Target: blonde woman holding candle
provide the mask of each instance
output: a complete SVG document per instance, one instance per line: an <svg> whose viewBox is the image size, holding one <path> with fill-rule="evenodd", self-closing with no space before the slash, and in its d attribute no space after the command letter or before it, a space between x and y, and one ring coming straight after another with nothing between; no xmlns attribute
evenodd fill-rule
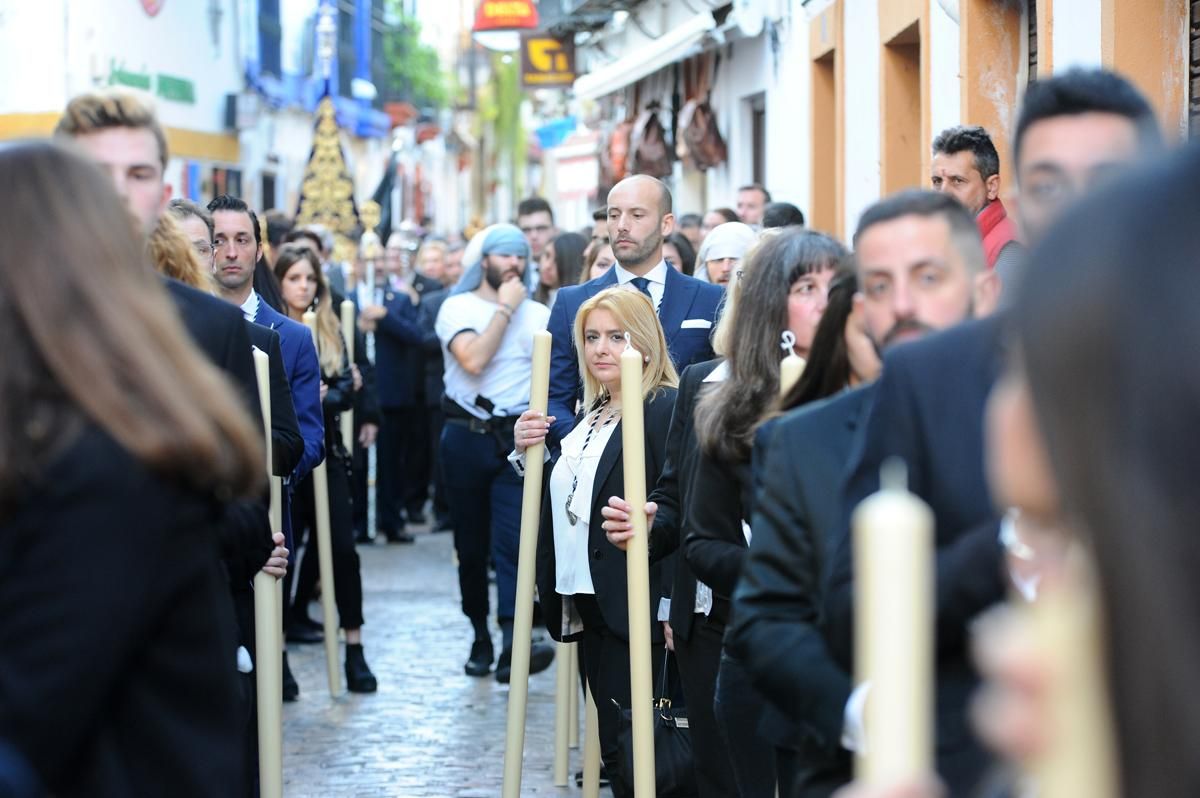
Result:
<svg viewBox="0 0 1200 798"><path fill-rule="evenodd" d="M346 631L346 685L351 692L368 693L376 691L378 682L366 663L362 646L362 586L359 557L355 545L349 475L350 459L346 444L341 439L339 414L348 411L353 405L353 378L340 328L317 256L308 248L288 244L279 250L273 270L280 282L287 316L300 322L308 309L316 311L319 360L322 374L321 393L325 427L334 587L340 626ZM301 566L295 601L284 614L285 628L292 640L307 632L305 642L321 640L313 633L320 627L308 617L307 608L316 581L315 538L312 534ZM292 509L294 534L299 542L306 527L316 533L313 482L310 474L297 485ZM285 677L285 693L297 697L299 688ZM290 575L284 592L290 597Z"/></svg>
<svg viewBox="0 0 1200 798"><path fill-rule="evenodd" d="M628 344L644 355L643 380L646 482L654 485L665 461L666 438L678 381L658 318L648 297L635 290L615 287L600 292L582 304L573 325L580 372L584 377L583 409L574 428L562 441L560 455L550 470L538 547L537 579L542 610L551 636L558 641L580 641L582 666L598 708L602 758L610 777L617 773L620 714L613 701L630 708L630 683L626 555L606 541L600 510L611 496L624 493L622 458L620 356ZM549 419L528 411L516 421L515 442L518 452L545 439ZM657 674L664 646L662 627L651 619ZM650 592L660 596L660 569L652 567ZM619 778L611 778L615 796L626 795Z"/></svg>

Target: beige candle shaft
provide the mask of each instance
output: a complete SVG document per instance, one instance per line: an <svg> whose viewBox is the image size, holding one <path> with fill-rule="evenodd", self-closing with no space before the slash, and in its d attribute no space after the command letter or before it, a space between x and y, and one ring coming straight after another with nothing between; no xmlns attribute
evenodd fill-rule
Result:
<svg viewBox="0 0 1200 798"><path fill-rule="evenodd" d="M790 389L794 386L801 376L806 365L806 360L792 353L784 357L780 364L780 396L786 395Z"/></svg>
<svg viewBox="0 0 1200 798"><path fill-rule="evenodd" d="M585 734L583 754L583 775L582 794L583 798L599 798L600 793L599 789L600 767L601 761L597 710L589 685L585 692L586 705L585 710Z"/></svg>
<svg viewBox="0 0 1200 798"><path fill-rule="evenodd" d="M653 798L656 789L653 729L653 685L652 678L647 517L644 510L646 502L645 447L642 384L643 356L636 349L628 348L621 354L620 373L621 385L623 469L625 498L631 507L633 534L628 543L626 555L634 771L633 780L635 798Z"/></svg>
<svg viewBox="0 0 1200 798"><path fill-rule="evenodd" d="M1118 769L1109 694L1106 688L1099 621L1091 590L1078 584L1059 583L1040 592L1037 602L1030 608L1037 648L1050 672L1050 688L1047 692L1048 747L1044 756L1032 762L1030 768L1038 794L1044 798L1072 798L1085 795L1091 798L1118 798Z"/></svg>
<svg viewBox="0 0 1200 798"><path fill-rule="evenodd" d="M526 719L536 550L542 500L542 481L545 445L539 444L526 449L526 466L523 490L514 623L502 794L503 798L520 798L521 775ZM533 350L529 409L545 414L547 408L550 354L552 337L546 330L533 333Z"/></svg>
<svg viewBox="0 0 1200 798"><path fill-rule="evenodd" d="M884 785L929 775L932 771L933 651L934 589L933 516L927 505L903 489L886 488L864 500L854 512L855 613L857 681L871 683L864 722L867 752L857 762L857 777L872 785Z"/></svg>
<svg viewBox="0 0 1200 798"><path fill-rule="evenodd" d="M354 320L355 312L354 303L347 299L340 304L340 315L342 327L342 333L346 348L348 361L353 365L355 356L355 324ZM354 414L352 408L342 412L341 417L341 435L343 444L349 452L353 450Z"/></svg>
<svg viewBox="0 0 1200 798"><path fill-rule="evenodd" d="M282 648L278 580L259 570L254 579L255 642L260 791L263 798L282 798ZM271 419L269 359L266 353L255 349L253 354L264 426L266 455L265 466L272 489L272 509L276 499L277 479L271 477ZM275 527L276 517L271 515L272 533L282 527Z"/></svg>
<svg viewBox="0 0 1200 798"><path fill-rule="evenodd" d="M331 540L331 527L326 463L322 461L313 469L312 478L314 495L315 531L319 572L322 587L321 597L328 684L331 696L336 696L341 690L338 664L337 617L335 603ZM309 329L320 361L320 341L317 329L317 317L314 311L306 311L302 317L304 323Z"/></svg>
<svg viewBox="0 0 1200 798"><path fill-rule="evenodd" d="M570 643L569 647L570 659L570 697L568 721L568 746L572 749L579 749L579 698L580 694L579 679L579 662L578 657L579 647L577 643Z"/></svg>
<svg viewBox="0 0 1200 798"><path fill-rule="evenodd" d="M555 725L554 772L554 786L567 786L569 766L569 727L572 684L571 683L571 662L570 649L572 644L559 642L557 646L557 651L555 664L556 672Z"/></svg>
<svg viewBox="0 0 1200 798"><path fill-rule="evenodd" d="M338 695L341 690L338 650L338 617L335 602L335 586L332 559L330 507L326 462L321 462L314 468L312 476L316 522L315 526L319 573L321 584L321 599L328 685L331 697Z"/></svg>

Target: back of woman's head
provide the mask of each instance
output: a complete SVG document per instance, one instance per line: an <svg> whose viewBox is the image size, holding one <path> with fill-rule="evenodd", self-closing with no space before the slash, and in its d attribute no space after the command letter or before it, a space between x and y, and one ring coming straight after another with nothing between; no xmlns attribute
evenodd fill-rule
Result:
<svg viewBox="0 0 1200 798"><path fill-rule="evenodd" d="M852 372L849 354L846 343L846 325L853 308L853 300L857 290L857 278L851 271L834 280L830 285L826 308L817 327L802 376L780 402L780 411L786 411L832 395L844 389L850 382Z"/></svg>
<svg viewBox="0 0 1200 798"><path fill-rule="evenodd" d="M740 309L732 319L726 354L730 377L702 398L697 405L696 426L701 447L710 456L731 461L744 460L749 457L754 427L776 401L779 388L782 333L788 329L789 293L792 285L804 275L841 265L848 254L843 246L825 234L799 229L787 228L768 237L752 249L743 265L744 275L739 282L737 302Z"/></svg>
<svg viewBox="0 0 1200 798"><path fill-rule="evenodd" d="M678 376L672 363L661 324L650 299L640 292L630 288L614 286L596 294L581 305L575 319L573 331L580 373L583 377L584 391L584 407L590 407L605 394L604 388L588 369L585 348L585 330L589 314L598 309L611 313L617 325L629 335L629 345L649 360L643 364L642 394L649 398L658 388L678 386Z"/></svg>
<svg viewBox="0 0 1200 798"><path fill-rule="evenodd" d="M0 369L0 499L10 495L19 480L36 475L49 453L60 448L74 420L85 419L103 429L149 467L199 486L242 493L253 489L264 476L260 437L236 398L240 394L193 348L161 283L151 269L133 219L107 177L83 157L48 141L0 145L0 182L10 187L0 222L0 236L8 252L0 266L0 339L5 341L4 367Z"/></svg>
<svg viewBox="0 0 1200 798"><path fill-rule="evenodd" d="M155 269L161 274L169 278L177 280L192 287L209 293L213 293L213 282L210 271L204 267L192 243L171 214L165 213L160 216L148 241L148 252Z"/></svg>
<svg viewBox="0 0 1200 798"><path fill-rule="evenodd" d="M1105 646L1121 762L1123 795L1178 798L1200 794L1200 760L1193 749L1200 736L1200 695L1193 684L1200 667L1200 489L1200 371L1195 357L1200 339L1200 228L1194 221L1200 217L1200 152L1193 149L1095 195L1056 226L1033 253L1016 308L1018 340L1039 427L1045 439L1067 522L1087 539L1095 557L1105 624Z"/></svg>
<svg viewBox="0 0 1200 798"><path fill-rule="evenodd" d="M565 286L577 284L583 269L584 252L588 245L588 239L578 233L568 232L559 235L554 239L552 245L554 249L555 266L558 274L558 286Z"/></svg>

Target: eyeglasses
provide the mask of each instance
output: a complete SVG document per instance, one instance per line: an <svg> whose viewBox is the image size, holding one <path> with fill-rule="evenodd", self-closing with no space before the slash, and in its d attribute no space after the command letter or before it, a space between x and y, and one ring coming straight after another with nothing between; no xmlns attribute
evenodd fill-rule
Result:
<svg viewBox="0 0 1200 798"><path fill-rule="evenodd" d="M215 249L207 242L203 241L197 241L193 243L194 249L201 258L212 258Z"/></svg>
<svg viewBox="0 0 1200 798"><path fill-rule="evenodd" d="M521 232L526 235L534 233L544 233L548 232L553 228L549 225L538 225L534 226L524 226L520 227Z"/></svg>

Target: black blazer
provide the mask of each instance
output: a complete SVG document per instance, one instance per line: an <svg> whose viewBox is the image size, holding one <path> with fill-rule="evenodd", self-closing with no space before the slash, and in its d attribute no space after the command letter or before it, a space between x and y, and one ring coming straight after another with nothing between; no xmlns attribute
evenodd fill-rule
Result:
<svg viewBox="0 0 1200 798"><path fill-rule="evenodd" d="M733 620L726 636L726 646L741 660L762 694L800 727L807 771L832 770L841 775L832 781L849 780L849 756L840 747L844 708L852 689L851 677L834 659L822 635L822 590L825 555L840 518L840 487L853 438L872 388L864 387L794 410L760 429L754 452L755 473L761 477L752 515L753 539L733 599Z"/></svg>
<svg viewBox="0 0 1200 798"><path fill-rule="evenodd" d="M445 369L443 348L435 330L436 319L442 305L449 294L449 288L424 294L418 311L419 323L423 331L423 341L425 372L425 384L424 391L425 399L427 407L440 407L444 389L444 373Z"/></svg>
<svg viewBox="0 0 1200 798"><path fill-rule="evenodd" d="M621 421L617 423L597 465L590 510L589 540L591 573L597 601L607 626L615 635L627 640L629 635L628 624L627 577L625 553L609 543L601 526L603 519L600 512L610 496L624 496ZM548 631L556 641L576 639L562 634L562 600L556 589L556 571L549 477L553 464L547 462L544 474L544 496L537 552L537 581L539 598ZM660 388L644 403L645 463L647 486L657 481L665 462L666 434L676 394L676 388ZM661 595L661 567L650 565L650 615L652 640L657 643L665 641L661 626L655 619L657 611L656 598Z"/></svg>
<svg viewBox="0 0 1200 798"><path fill-rule="evenodd" d="M849 464L826 598L829 640L846 669L852 673L853 605L853 569L850 514L861 501L879 489L879 468L886 459L899 456L908 466L908 488L931 506L935 518L936 578L937 755L939 772L952 795L968 794L989 762L967 722L967 703L979 681L968 650L968 626L979 613L1005 598L1003 559L998 537L998 515L992 504L984 473L983 420L986 401L1002 364L1003 316L995 316L896 347L885 355L883 371Z"/></svg>
<svg viewBox="0 0 1200 798"><path fill-rule="evenodd" d="M658 509L650 536L650 557L652 564L663 559L663 570L667 576L663 588L671 603L669 619L673 634L689 640L695 615L696 577L685 557L679 554L686 514L682 499L685 490L690 489L697 462L698 445L694 428L694 407L705 380L722 360L715 359L689 366L683 371L667 434L666 461L658 481L648 499L657 503Z"/></svg>
<svg viewBox="0 0 1200 798"><path fill-rule="evenodd" d="M24 756L52 794L63 796L171 795L204 797L239 793L244 716L238 700L235 635L228 591L220 574L215 529L221 519L220 504L211 497L159 477L99 429L87 424L22 496L21 503L0 522L0 736Z"/></svg>

